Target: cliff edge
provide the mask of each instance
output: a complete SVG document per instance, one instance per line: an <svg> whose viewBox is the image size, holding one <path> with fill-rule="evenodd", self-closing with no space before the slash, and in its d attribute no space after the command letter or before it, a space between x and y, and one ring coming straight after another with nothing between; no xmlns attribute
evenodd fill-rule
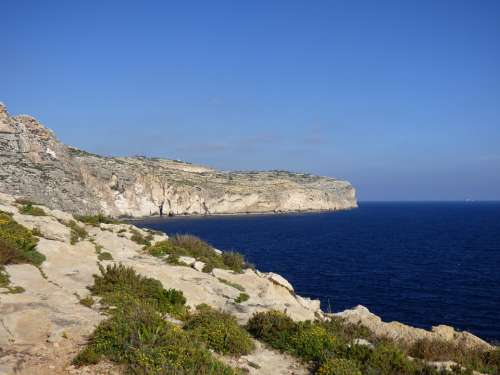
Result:
<svg viewBox="0 0 500 375"><path fill-rule="evenodd" d="M60 209L80 214L92 214L101 213L114 216L125 215L135 217L157 214L228 214L350 209L357 206L355 190L349 182L335 179L282 171L248 172L225 172L174 160L140 157L105 157L93 154L65 145L58 140L53 132L41 124L34 118L26 115L10 116L5 106L0 103L0 191L24 197L56 209Z"/></svg>

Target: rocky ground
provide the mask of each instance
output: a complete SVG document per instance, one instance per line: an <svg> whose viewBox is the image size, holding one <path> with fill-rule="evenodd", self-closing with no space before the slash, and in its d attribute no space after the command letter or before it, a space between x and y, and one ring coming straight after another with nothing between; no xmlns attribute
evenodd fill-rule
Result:
<svg viewBox="0 0 500 375"><path fill-rule="evenodd" d="M104 157L67 146L57 140L55 134L32 117L26 115L10 116L4 105L0 102L0 191L24 197L51 207L75 213L139 216L157 214L161 211L165 214L220 214L278 212L320 210L340 210L356 207L355 190L349 182L335 179L282 171L254 172L224 172L175 160L141 157Z"/></svg>
<svg viewBox="0 0 500 375"><path fill-rule="evenodd" d="M102 362L97 365L77 368L71 365L71 361L85 343L87 337L105 316L101 313L98 302L90 308L81 304L79 300L89 294L87 287L93 283L93 274L98 273L98 262L105 264L118 262L132 267L141 274L160 280L165 288L174 288L183 291L189 306L205 303L235 315L240 323L245 323L256 311L277 310L284 311L295 320L327 319L329 315L322 312L318 302L295 295L291 285L281 276L271 273L263 273L250 269L240 273L215 268L209 273L201 272L200 264L193 259L182 259L186 266L176 266L168 264L163 260L145 253L142 246L131 240L133 228L145 236L151 234L128 224L102 224L94 226L76 222L88 232L88 237L77 242L72 239L71 230L65 223L75 218L59 210L45 209L46 217L21 214L18 205L12 196L0 194L0 211L11 213L14 220L26 227L39 233L40 237L37 250L47 258L39 268L29 264L6 265L5 269L9 276L11 285L24 288L23 293L11 293L6 289L0 290L0 374L106 374L121 373L121 368L109 362ZM439 326L431 332L407 326L396 322L386 323L363 307L359 306L338 314L349 322L360 322L378 335L410 341L418 340L424 337L438 338L458 343L464 346L490 348L489 344L467 332L455 332L452 327ZM258 342L256 350L249 355L238 358L223 358L227 363L246 369L252 374L308 374L307 366L293 358L268 348ZM241 286L250 297L247 301L240 303L235 302L241 291L230 284ZM98 253L109 252L113 260L100 261ZM153 243L166 239L166 235L157 233L152 238ZM258 369L249 364L258 364Z"/></svg>

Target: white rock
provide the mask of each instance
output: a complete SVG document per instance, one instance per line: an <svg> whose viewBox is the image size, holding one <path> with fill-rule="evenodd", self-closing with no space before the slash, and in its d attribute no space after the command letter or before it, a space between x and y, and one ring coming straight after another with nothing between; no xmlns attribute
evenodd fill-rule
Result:
<svg viewBox="0 0 500 375"><path fill-rule="evenodd" d="M192 257L186 256L180 256L179 258L179 262L181 262L185 264L190 266L194 264L196 261L196 259Z"/></svg>
<svg viewBox="0 0 500 375"><path fill-rule="evenodd" d="M320 309L320 300L314 300L306 297L302 297L298 295L296 295L296 298L299 303L303 306L311 310L315 311L319 311Z"/></svg>
<svg viewBox="0 0 500 375"><path fill-rule="evenodd" d="M192 265L192 267L198 271L202 272L205 265L205 263L200 261L195 261Z"/></svg>
<svg viewBox="0 0 500 375"><path fill-rule="evenodd" d="M267 278L273 282L287 289L291 292L295 291L294 290L293 287L285 278L278 274L270 272L266 274Z"/></svg>

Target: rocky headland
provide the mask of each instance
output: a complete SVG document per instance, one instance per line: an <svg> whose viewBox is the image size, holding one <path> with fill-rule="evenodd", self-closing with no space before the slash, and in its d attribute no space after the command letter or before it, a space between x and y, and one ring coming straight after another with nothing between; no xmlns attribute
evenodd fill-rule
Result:
<svg viewBox="0 0 500 375"><path fill-rule="evenodd" d="M0 103L0 191L24 197L54 208L81 214L92 214L101 213L114 216L145 216L162 213L166 215L193 214L224 214L265 213L320 210L341 210L356 207L355 189L348 181L283 171L249 172L225 172L180 161L145 157L106 157L93 154L65 145L58 140L53 132L39 123L35 118L26 115L10 116L5 106Z"/></svg>

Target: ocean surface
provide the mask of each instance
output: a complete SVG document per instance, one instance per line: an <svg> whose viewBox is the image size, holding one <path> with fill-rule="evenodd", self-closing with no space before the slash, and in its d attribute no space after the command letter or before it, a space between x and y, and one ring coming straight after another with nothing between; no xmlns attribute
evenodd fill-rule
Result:
<svg viewBox="0 0 500 375"><path fill-rule="evenodd" d="M259 270L277 272L289 280L300 295L321 299L323 310L340 311L362 303L385 321L395 320L425 329L438 324L447 324L491 340L500 341L500 203L451 203L360 203L358 209L333 213L155 218L138 221L138 225L167 232L168 234L187 233L195 234L220 249L241 251Z"/></svg>

